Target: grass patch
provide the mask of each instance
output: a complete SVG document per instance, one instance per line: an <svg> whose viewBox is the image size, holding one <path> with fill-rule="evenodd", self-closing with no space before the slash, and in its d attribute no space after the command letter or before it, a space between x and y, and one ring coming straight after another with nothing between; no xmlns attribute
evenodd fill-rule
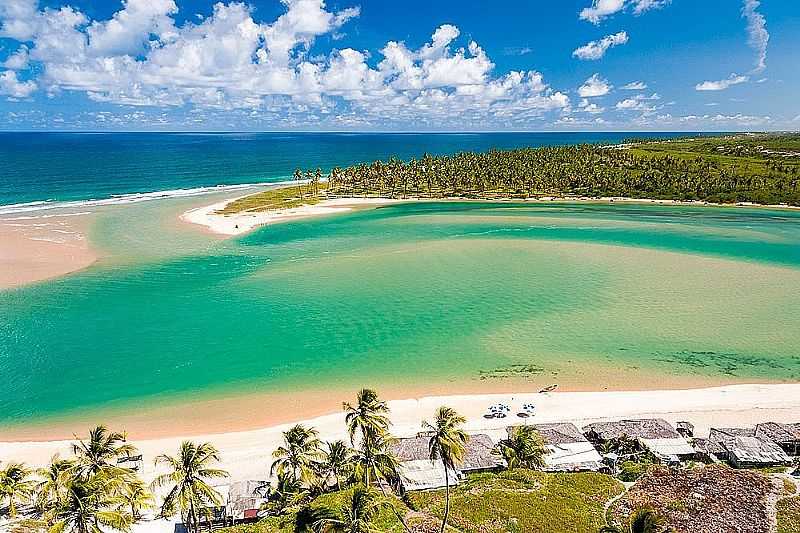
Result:
<svg viewBox="0 0 800 533"><path fill-rule="evenodd" d="M234 214L242 212L258 212L299 207L303 205L313 205L325 199L325 191L327 186L324 182L318 184L316 195L310 184L288 186L275 188L241 198L229 203L226 207L217 213L223 214ZM302 188L302 200L300 193Z"/></svg>
<svg viewBox="0 0 800 533"><path fill-rule="evenodd" d="M604 524L603 509L605 502L623 491L622 485L610 476L594 473L550 474L526 470L514 470L496 474L481 474L472 476L451 492L450 525L463 532L504 533L511 531L534 531L542 533L594 533ZM444 490L410 494L410 499L415 510L438 517L442 517L444 506Z"/></svg>
<svg viewBox="0 0 800 533"><path fill-rule="evenodd" d="M796 496L789 498L785 498L777 502L777 529L778 533L800 533L800 496Z"/></svg>

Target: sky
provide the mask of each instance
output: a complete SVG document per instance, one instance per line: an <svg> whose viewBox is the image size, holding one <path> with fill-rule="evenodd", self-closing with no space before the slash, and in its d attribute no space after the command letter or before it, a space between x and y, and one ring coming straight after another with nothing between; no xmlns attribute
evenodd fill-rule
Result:
<svg viewBox="0 0 800 533"><path fill-rule="evenodd" d="M800 130L800 7L795 0L251 0L70 0L0 0L0 130L110 131L286 131L687 131Z"/></svg>

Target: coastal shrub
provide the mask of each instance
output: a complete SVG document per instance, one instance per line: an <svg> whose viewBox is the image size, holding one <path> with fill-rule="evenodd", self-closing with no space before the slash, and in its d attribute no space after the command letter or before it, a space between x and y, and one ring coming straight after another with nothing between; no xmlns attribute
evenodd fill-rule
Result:
<svg viewBox="0 0 800 533"><path fill-rule="evenodd" d="M778 533L800 533L800 496L790 497L778 501L777 506L777 529Z"/></svg>
<svg viewBox="0 0 800 533"><path fill-rule="evenodd" d="M650 464L631 461L626 461L622 463L618 476L621 481L626 482L633 482L640 478L647 470Z"/></svg>
<svg viewBox="0 0 800 533"><path fill-rule="evenodd" d="M516 469L496 474L483 474L473 475L452 491L450 525L464 532L501 533L512 531L534 531L544 533L568 533L596 532L604 523L603 511L605 503L623 490L622 486L610 476L594 473L553 474L521 469ZM441 518L444 506L444 490L414 493L410 495L414 508L419 512Z"/></svg>
<svg viewBox="0 0 800 533"><path fill-rule="evenodd" d="M298 511L279 516L269 517L253 524L246 524L218 530L224 533L301 533L310 532L308 521L308 517L323 509L328 509L338 512L352 496L353 488L321 495L316 498L306 507ZM389 509L383 509L373 525L380 530L389 533L399 533L403 531L402 526ZM392 502L401 510L401 514L407 511L407 507L398 499L392 497Z"/></svg>

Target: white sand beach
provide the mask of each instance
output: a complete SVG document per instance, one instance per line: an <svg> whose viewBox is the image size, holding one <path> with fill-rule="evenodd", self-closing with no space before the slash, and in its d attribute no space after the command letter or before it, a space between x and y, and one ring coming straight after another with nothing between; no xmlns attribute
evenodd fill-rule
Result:
<svg viewBox="0 0 800 533"><path fill-rule="evenodd" d="M419 431L423 420L432 416L436 408L443 405L451 406L467 418L467 429L472 432L486 431L495 434L511 424L518 424L522 420L514 415L524 403L534 403L537 413L527 421L534 423L569 421L581 426L591 422L621 418L644 417L661 417L673 423L679 420L688 420L694 424L698 435L703 436L713 426L745 426L765 421L800 422L800 384L753 384L682 390L571 392L439 396L389 401L393 431L396 436L410 436ZM222 466L229 471L232 479L267 479L271 453L281 442L281 432L294 424L284 424L256 430L195 436L191 440L211 442L220 449L223 460ZM55 453L68 454L70 441L51 441L47 442L0 442L0 456L6 460L23 461L32 465L44 465ZM173 452L184 438L179 436L133 442L145 456L143 478L150 480L154 474L152 460L157 454ZM336 412L302 422L318 429L323 440L346 438L343 413ZM488 406L499 402L507 403L512 409L511 415L504 419L485 419ZM113 426L113 420L108 422L114 430L125 429Z"/></svg>
<svg viewBox="0 0 800 533"><path fill-rule="evenodd" d="M341 198L325 200L317 204L277 210L255 211L248 211L231 214L224 214L218 213L232 202L249 195L245 195L187 211L180 216L181 220L206 227L212 233L229 236L240 235L259 227L275 223L323 215L327 215L346 212L361 207L368 207L400 202L403 200L383 198Z"/></svg>

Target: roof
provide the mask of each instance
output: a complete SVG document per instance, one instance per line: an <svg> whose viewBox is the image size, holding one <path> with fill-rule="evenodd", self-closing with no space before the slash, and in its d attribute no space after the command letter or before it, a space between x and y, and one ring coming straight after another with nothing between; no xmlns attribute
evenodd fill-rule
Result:
<svg viewBox="0 0 800 533"><path fill-rule="evenodd" d="M403 485L406 490L428 490L445 487L445 469L443 465L440 461L432 461L428 459L405 461L399 465L399 471ZM450 471L449 478L450 485L454 485L458 482L458 478L455 472Z"/></svg>
<svg viewBox="0 0 800 533"><path fill-rule="evenodd" d="M602 458L593 446L587 440L582 442L572 442L553 445L548 443L547 447L549 452L544 456L545 466L544 470L549 471L585 471L587 470L596 471L602 468Z"/></svg>
<svg viewBox="0 0 800 533"><path fill-rule="evenodd" d="M505 462L500 456L493 453L495 447L494 443L488 435L482 434L471 435L469 440L466 444L466 452L462 463L458 469L465 472L476 470L486 470L504 466Z"/></svg>
<svg viewBox="0 0 800 533"><path fill-rule="evenodd" d="M694 455L696 451L683 437L669 439L659 438L653 439L641 438L641 443L653 453L661 457L677 457Z"/></svg>
<svg viewBox="0 0 800 533"><path fill-rule="evenodd" d="M482 434L471 435L465 446L465 457L458 470L467 471L489 469L504 465L502 458L493 454L494 443L488 435ZM391 446L391 450L401 463L412 461L429 461L430 454L429 449L429 437L414 437L397 439Z"/></svg>
<svg viewBox="0 0 800 533"><path fill-rule="evenodd" d="M760 438L748 436L739 436L724 442L722 444L737 462L751 464L763 464L788 463L791 461L787 454L775 443Z"/></svg>
<svg viewBox="0 0 800 533"><path fill-rule="evenodd" d="M630 420L624 420L589 424L583 428L584 433L593 432L601 439L607 441L625 436L630 438L649 439L675 439L680 437L676 430L666 421L662 419L634 419Z"/></svg>
<svg viewBox="0 0 800 533"><path fill-rule="evenodd" d="M541 436L547 445L558 445L572 443L589 442L573 423L547 423L545 424L536 424L532 426Z"/></svg>
<svg viewBox="0 0 800 533"><path fill-rule="evenodd" d="M784 443L800 441L800 424L784 424L772 422L765 422L757 425L755 429L755 436L768 439L773 442L780 443Z"/></svg>
<svg viewBox="0 0 800 533"><path fill-rule="evenodd" d="M755 428L710 428L709 441L717 443L720 443L726 440L734 438L738 436L755 436Z"/></svg>

